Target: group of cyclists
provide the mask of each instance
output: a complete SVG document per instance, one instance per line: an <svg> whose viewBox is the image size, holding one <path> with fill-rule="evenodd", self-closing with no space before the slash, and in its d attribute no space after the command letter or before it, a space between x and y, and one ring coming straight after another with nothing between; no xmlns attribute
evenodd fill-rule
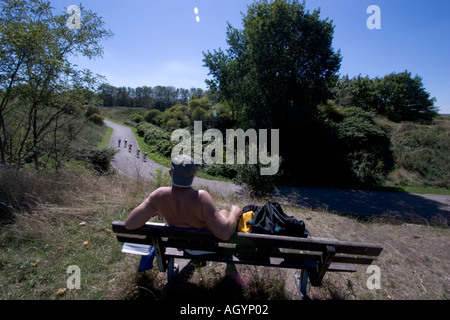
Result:
<svg viewBox="0 0 450 320"><path fill-rule="evenodd" d="M127 144L128 144L128 152L132 153L132 144L130 141L129 145L128 142L126 138L124 140L124 148L127 148ZM136 153L138 159L139 157L141 152L139 148L137 148ZM147 157L147 152L143 153L143 160L146 161ZM119 136L118 141L118 146L120 149L121 143L121 139Z"/></svg>

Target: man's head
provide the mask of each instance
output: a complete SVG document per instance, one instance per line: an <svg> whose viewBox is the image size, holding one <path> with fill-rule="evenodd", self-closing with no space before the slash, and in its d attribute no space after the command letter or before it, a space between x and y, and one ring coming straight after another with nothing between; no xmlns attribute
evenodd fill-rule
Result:
<svg viewBox="0 0 450 320"><path fill-rule="evenodd" d="M171 168L172 184L179 187L191 187L196 172L196 168L193 160L190 156L184 155L178 155L172 158Z"/></svg>

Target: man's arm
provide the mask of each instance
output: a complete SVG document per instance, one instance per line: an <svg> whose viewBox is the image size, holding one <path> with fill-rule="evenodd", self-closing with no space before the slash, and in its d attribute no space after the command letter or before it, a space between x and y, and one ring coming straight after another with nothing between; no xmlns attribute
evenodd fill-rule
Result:
<svg viewBox="0 0 450 320"><path fill-rule="evenodd" d="M218 211L215 206L212 198L207 192L203 191L201 194L202 208L202 216L208 229L212 231L215 236L220 239L225 241L229 239L236 229L236 226L242 213L241 209L238 207L233 205L230 211L224 210Z"/></svg>
<svg viewBox="0 0 450 320"><path fill-rule="evenodd" d="M132 210L125 221L125 227L130 230L137 229L145 225L146 222L158 212L155 206L155 201L154 199L156 195L156 190L150 194L139 206Z"/></svg>

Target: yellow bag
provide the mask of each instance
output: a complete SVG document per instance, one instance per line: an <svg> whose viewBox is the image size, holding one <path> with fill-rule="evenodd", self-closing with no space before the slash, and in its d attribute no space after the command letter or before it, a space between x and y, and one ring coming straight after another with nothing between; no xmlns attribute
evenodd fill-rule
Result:
<svg viewBox="0 0 450 320"><path fill-rule="evenodd" d="M252 221L254 216L254 212L252 211L246 211L248 212L244 212L241 217L238 224L238 232L250 233L252 226L252 224L247 222L251 222Z"/></svg>

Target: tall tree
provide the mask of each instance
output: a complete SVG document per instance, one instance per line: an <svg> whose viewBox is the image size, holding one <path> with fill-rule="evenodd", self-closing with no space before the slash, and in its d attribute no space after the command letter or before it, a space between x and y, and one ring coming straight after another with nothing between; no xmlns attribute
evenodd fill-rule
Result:
<svg viewBox="0 0 450 320"><path fill-rule="evenodd" d="M262 0L249 5L247 14L243 18L243 30L234 29L229 23L226 35L229 48L225 51L220 49L204 53L204 63L213 79L207 81L209 88L231 107L240 127L267 128L280 129L280 152L285 159L284 164L293 167L299 159L306 158L304 152L317 143L315 138L317 106L331 97L331 89L337 79L336 73L339 69L341 60L340 53L333 50L332 45L334 26L328 19L321 20L319 10L310 11L305 8L305 4L298 1L278 0L270 1Z"/></svg>
<svg viewBox="0 0 450 320"><path fill-rule="evenodd" d="M54 14L49 2L41 0L2 0L0 10L0 50L1 54L0 71L0 159L3 164L14 163L20 166L25 157L32 157L35 167L39 169L39 158L46 150L51 134L53 142L57 142L55 130L64 127L67 131L66 135L72 138L77 129L73 127L75 122L68 123L68 115L78 113L81 107L95 97L93 93L101 79L87 70L77 70L69 61L70 56L81 55L91 58L101 57L103 50L100 41L112 36L111 32L103 29L104 23L96 14L81 7L80 28L71 28L67 23L73 13Z"/></svg>

